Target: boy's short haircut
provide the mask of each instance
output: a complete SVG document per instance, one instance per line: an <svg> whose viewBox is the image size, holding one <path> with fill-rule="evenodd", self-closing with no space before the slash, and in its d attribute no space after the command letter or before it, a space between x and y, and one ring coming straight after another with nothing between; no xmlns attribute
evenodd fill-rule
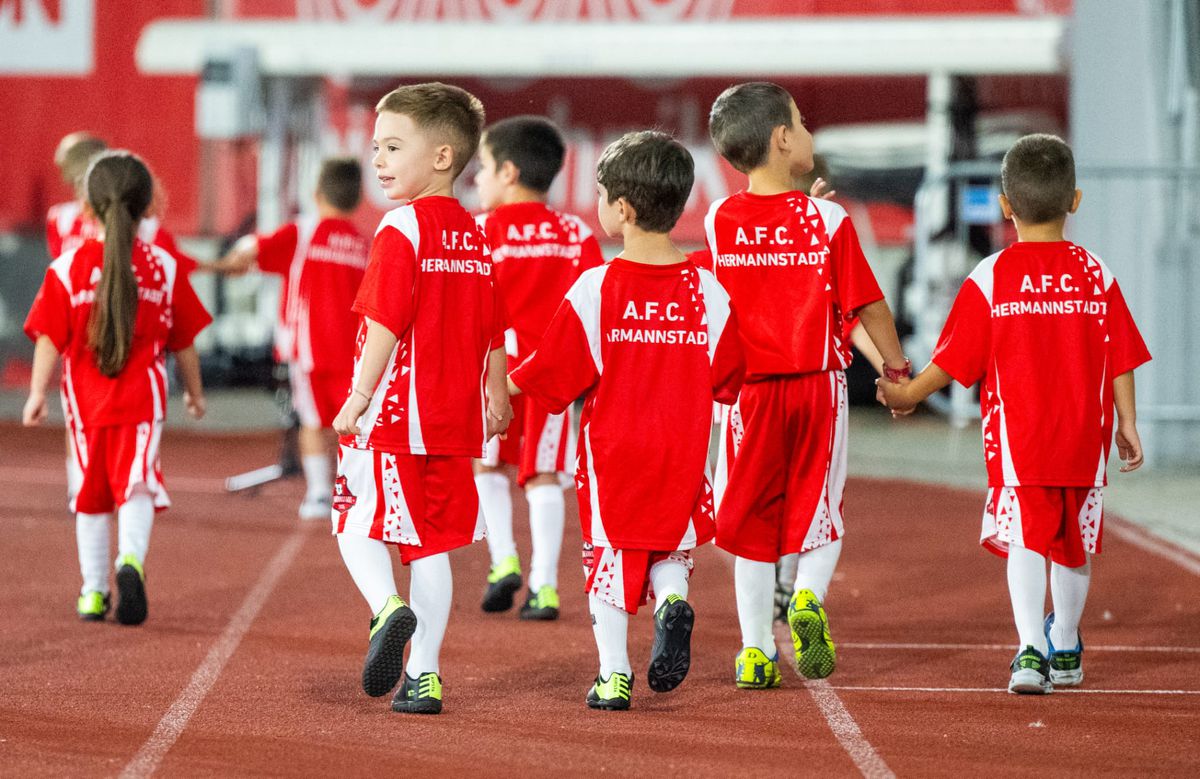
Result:
<svg viewBox="0 0 1200 779"><path fill-rule="evenodd" d="M64 182L76 187L88 169L93 158L99 153L107 150L107 144L100 138L87 132L80 131L68 134L60 141L55 154L55 163L59 168Z"/></svg>
<svg viewBox="0 0 1200 779"><path fill-rule="evenodd" d="M348 212L354 211L360 203L362 192L362 167L357 159L350 157L336 157L327 159L322 163L317 186L318 191L331 206L341 211Z"/></svg>
<svg viewBox="0 0 1200 779"><path fill-rule="evenodd" d="M1069 146L1059 137L1047 134L1031 134L1018 139L1004 156L1001 174L1002 188L1015 215L1023 221L1032 224L1049 222L1062 218L1069 212L1074 200L1076 185L1073 154Z"/></svg>
<svg viewBox="0 0 1200 779"><path fill-rule="evenodd" d="M550 120L543 117L526 115L506 118L485 129L482 142L491 154L497 167L510 160L519 172L518 181L521 185L542 193L547 192L562 167L565 151L565 145L560 131Z"/></svg>
<svg viewBox="0 0 1200 779"><path fill-rule="evenodd" d="M386 111L408 116L421 130L438 134L438 140L449 143L453 148L454 156L452 173L455 178L460 174L476 151L485 120L484 108L480 100L470 93L458 87L437 82L402 86L385 95L376 106L377 113Z"/></svg>
<svg viewBox="0 0 1200 779"><path fill-rule="evenodd" d="M739 172L745 173L764 164L767 160L772 133L779 126L791 126L793 120L791 108L794 100L784 88L770 82L749 82L730 87L720 94L714 102L709 117L709 135L718 152Z"/></svg>
<svg viewBox="0 0 1200 779"><path fill-rule="evenodd" d="M669 134L653 131L629 132L607 147L597 163L597 182L605 187L609 204L624 196L636 212L636 226L649 232L667 233L675 226L687 203L694 180L694 164L690 152Z"/></svg>

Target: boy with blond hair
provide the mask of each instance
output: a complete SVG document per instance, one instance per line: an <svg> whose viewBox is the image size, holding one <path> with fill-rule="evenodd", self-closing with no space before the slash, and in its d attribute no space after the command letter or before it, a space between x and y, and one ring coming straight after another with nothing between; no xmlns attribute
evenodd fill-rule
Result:
<svg viewBox="0 0 1200 779"><path fill-rule="evenodd" d="M738 401L724 416L717 470L717 545L735 555L735 584L743 647L735 661L735 681L743 690L776 687L781 682L772 628L776 562L785 555L800 553L788 615L798 668L806 678L825 678L835 669L836 653L823 604L842 547L842 497L846 474L847 393L844 371L852 358L846 324L856 316L884 359L884 373L895 381L907 380L908 370L888 306L865 259L846 210L831 201L807 196L793 184L813 167L812 139L790 94L775 84L757 82L731 86L715 100L710 115L710 135L719 153L748 178L748 189L713 203L704 222L716 279L727 288L738 313L747 359L747 382Z"/></svg>
<svg viewBox="0 0 1200 779"><path fill-rule="evenodd" d="M1101 551L1106 467L1116 414L1116 440L1123 473L1140 468L1144 458L1136 424L1134 369L1151 359L1112 273L1100 259L1063 237L1065 220L1078 209L1082 193L1075 186L1074 156L1066 143L1052 135L1021 137L1006 154L1002 166L1001 210L1015 225L1019 242L981 261L961 286L929 365L907 386L880 385L888 406L901 415L954 379L967 388L982 381L980 399L988 488L980 544L1007 560L1007 578L1019 645L1010 667L1009 693L1046 694L1056 685L1075 686L1083 681L1083 645L1078 628L1090 585L1090 556ZM1049 558L1052 611L1043 619Z"/></svg>
<svg viewBox="0 0 1200 779"><path fill-rule="evenodd" d="M505 430L511 417L505 375L504 328L485 240L471 216L453 196L453 183L476 150L484 119L483 105L472 94L451 85L429 83L398 87L379 101L373 142L375 174L388 199L407 202L386 214L376 232L363 282L352 309L361 316L351 386L333 425L341 437L333 502L333 527L345 565L373 613L362 677L363 689L371 696L383 696L404 678L392 701L393 711L435 714L443 709L439 654L450 611L453 581L447 553L483 537L470 459L481 457L486 439ZM397 593L389 544L398 547L401 562L411 567L410 606ZM406 665L403 650L412 637L412 648Z"/></svg>
<svg viewBox="0 0 1200 779"><path fill-rule="evenodd" d="M525 392L554 413L561 412L581 394L584 398L575 478L584 544L585 583L601 668L585 700L591 709L624 710L630 706L633 675L627 649L628 618L653 594L655 601L655 637L646 681L654 692L667 692L680 684L689 670L694 611L686 601L692 549L710 540L714 534L712 492L707 470L712 402L732 403L742 382L744 361L728 296L709 271L698 269L672 244L669 234L686 205L694 178L693 161L685 147L664 133L642 132L625 135L606 149L597 165L599 222L607 235L623 237L624 251L608 264L585 272L566 295L535 352L510 375L510 393Z"/></svg>

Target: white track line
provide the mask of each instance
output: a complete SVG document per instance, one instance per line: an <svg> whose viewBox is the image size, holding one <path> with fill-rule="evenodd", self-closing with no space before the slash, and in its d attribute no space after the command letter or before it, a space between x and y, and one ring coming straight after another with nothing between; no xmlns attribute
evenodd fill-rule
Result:
<svg viewBox="0 0 1200 779"><path fill-rule="evenodd" d="M311 529L321 523L304 523L297 525L280 549L263 570L262 574L192 677L189 683L159 722L155 730L120 774L121 779L150 776L176 741L213 686L282 576L293 562Z"/></svg>
<svg viewBox="0 0 1200 779"><path fill-rule="evenodd" d="M23 484L30 484L66 487L65 474L60 471L16 466L0 466L0 481L17 481ZM224 479L220 478L177 476L169 476L163 480L167 484L168 492L175 491L193 493L224 493Z"/></svg>
<svg viewBox="0 0 1200 779"><path fill-rule="evenodd" d="M958 693L1007 693L1007 688L975 688L887 686L860 686L839 685L831 686L829 690L844 691L892 692ZM1108 689L1088 689L1055 687L1055 694L1144 695L1157 695L1186 696L1200 695L1200 690Z"/></svg>
<svg viewBox="0 0 1200 779"><path fill-rule="evenodd" d="M1144 550L1175 563L1194 575L1200 576L1200 560L1173 542L1164 539L1145 528L1126 521L1107 521L1105 530L1112 533L1122 540L1132 544Z"/></svg>
<svg viewBox="0 0 1200 779"><path fill-rule="evenodd" d="M920 651L961 650L1014 651L1014 646L1007 644L929 643L881 643L859 642L836 642L839 648L870 650L916 650ZM1087 652L1126 652L1200 654L1200 647L1164 646L1128 646L1116 645L1100 646L1088 644Z"/></svg>

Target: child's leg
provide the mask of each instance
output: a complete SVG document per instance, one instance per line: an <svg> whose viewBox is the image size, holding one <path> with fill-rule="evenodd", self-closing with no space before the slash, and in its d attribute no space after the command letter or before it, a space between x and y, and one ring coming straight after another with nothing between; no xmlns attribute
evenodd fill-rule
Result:
<svg viewBox="0 0 1200 779"><path fill-rule="evenodd" d="M676 595L686 600L689 591L688 586L689 570L687 564L680 560L668 558L655 564L650 568L649 575L656 601L655 606L656 613L666 602L669 595Z"/></svg>
<svg viewBox="0 0 1200 779"><path fill-rule="evenodd" d="M1091 569L1090 559L1084 565L1072 568L1051 562L1050 571L1051 594L1054 613L1054 622L1051 629L1050 640L1057 649L1070 650L1079 645L1078 628L1089 590Z"/></svg>
<svg viewBox="0 0 1200 779"><path fill-rule="evenodd" d="M452 600L452 577L448 553L441 553L411 561L410 604L417 617L417 627L412 639L410 654L405 669L408 676L414 679L425 673L436 673L440 675L439 660L440 649L447 625Z"/></svg>
<svg viewBox="0 0 1200 779"><path fill-rule="evenodd" d="M772 627L773 617L772 613L775 576L775 564L735 557L735 591L743 648L757 647L768 657L775 656L775 643Z"/></svg>
<svg viewBox="0 0 1200 779"><path fill-rule="evenodd" d="M488 468L477 473L474 478L486 527L488 545L492 567L497 567L508 558L517 556L517 551L513 533L512 520L513 508L508 477L501 471Z"/></svg>
<svg viewBox="0 0 1200 779"><path fill-rule="evenodd" d="M1047 575L1045 558L1041 555L1012 543L1008 549L1007 577L1013 613L1021 647L1031 646L1044 656L1048 653L1047 642L1042 629L1044 612Z"/></svg>
<svg viewBox="0 0 1200 779"><path fill-rule="evenodd" d="M564 532L565 512L564 495L556 474L538 474L526 485L526 495L529 505L532 542L532 556L530 565L529 588L536 594L544 585L557 589L557 570Z"/></svg>
<svg viewBox="0 0 1200 779"><path fill-rule="evenodd" d="M81 595L90 592L99 592L105 595L109 594L110 546L110 530L109 526L110 514L90 514L81 512L76 515L76 531L78 554L82 579Z"/></svg>
<svg viewBox="0 0 1200 779"><path fill-rule="evenodd" d="M592 616L593 630L600 660L600 677L607 680L615 671L630 676L632 672L627 649L628 613L604 601L594 594L589 594L589 608Z"/></svg>
<svg viewBox="0 0 1200 779"><path fill-rule="evenodd" d="M655 634L647 676L647 683L655 692L667 692L676 688L686 677L690 668L690 642L694 626L694 611L687 601L690 554L677 552L651 565L648 575L656 597L655 614Z"/></svg>
<svg viewBox="0 0 1200 779"><path fill-rule="evenodd" d="M326 431L320 427L302 425L299 432L299 443L302 465L306 481L306 500L328 502L332 492L332 460L329 453L330 445Z"/></svg>
<svg viewBox="0 0 1200 779"><path fill-rule="evenodd" d="M118 528L118 564L127 557L131 557L137 561L139 565L143 564L146 558L155 512L153 501L147 492L139 490L117 509Z"/></svg>
<svg viewBox="0 0 1200 779"><path fill-rule="evenodd" d="M799 554L794 585L794 593L806 589L812 591L819 601L824 601L842 549L842 541L840 538L830 543Z"/></svg>
<svg viewBox="0 0 1200 779"><path fill-rule="evenodd" d="M367 602L373 615L378 614L387 604L389 598L398 594L393 571L392 554L385 543L368 537L347 533L337 535L338 546L345 565L356 585Z"/></svg>

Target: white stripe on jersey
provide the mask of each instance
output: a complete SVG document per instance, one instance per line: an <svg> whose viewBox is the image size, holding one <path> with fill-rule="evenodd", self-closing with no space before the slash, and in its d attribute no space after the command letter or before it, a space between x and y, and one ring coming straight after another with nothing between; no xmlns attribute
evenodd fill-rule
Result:
<svg viewBox="0 0 1200 779"><path fill-rule="evenodd" d="M999 417L999 442L1003 477L1005 486L1019 486L1020 483L1015 472L1015 467L1013 462L1011 448L1008 437L1004 404L998 372L998 366L994 365L992 371L995 381L995 394Z"/></svg>
<svg viewBox="0 0 1200 779"><path fill-rule="evenodd" d="M73 298L74 292L71 282L70 275L70 269L75 257L78 247L65 251L49 265L65 289L69 298Z"/></svg>
<svg viewBox="0 0 1200 779"><path fill-rule="evenodd" d="M976 285L984 296L990 310L993 300L994 276L994 267L1002 252L997 252L980 261L967 278Z"/></svg>
<svg viewBox="0 0 1200 779"><path fill-rule="evenodd" d="M297 244L287 279L288 289L286 321L280 324L277 334L277 347L282 355L290 359L296 358L304 370L311 371L313 367L311 344L308 332L308 311L300 292L301 278L314 234L320 220L314 216L306 216L296 221L298 236Z"/></svg>
<svg viewBox="0 0 1200 779"><path fill-rule="evenodd" d="M714 274L706 269L699 269L701 292L706 313L708 336L708 355L710 364L714 358L716 349L730 316L730 299L726 290L718 283Z"/></svg>
<svg viewBox="0 0 1200 779"><path fill-rule="evenodd" d="M813 205L824 226L827 240L831 241L848 215L842 206L832 201L819 198L809 198L809 202Z"/></svg>
<svg viewBox="0 0 1200 779"><path fill-rule="evenodd" d="M566 299L572 306L582 325L587 338L597 373L603 374L603 360L601 348L600 305L602 284L610 266L606 264L585 271L567 293Z"/></svg>
<svg viewBox="0 0 1200 779"><path fill-rule="evenodd" d="M391 354L366 410L361 418L360 425L360 432L355 441L355 448L362 449L367 449L371 433L378 420L382 406L390 383L389 379L396 369L396 361L399 345L397 344ZM357 387L361 371L362 360L355 363L351 387Z"/></svg>
<svg viewBox="0 0 1200 779"><path fill-rule="evenodd" d="M715 229L715 221L716 215L719 209L730 197L726 197L713 202L706 215L704 221L704 227L709 250L712 258L714 273L717 269L717 243Z"/></svg>
<svg viewBox="0 0 1200 779"><path fill-rule="evenodd" d="M598 497L599 487L594 465L594 456L591 443L589 426L584 433L584 444L587 460L587 477L589 484L589 499L591 511L590 531L592 546L609 547L610 545L606 535L600 509L600 502Z"/></svg>
<svg viewBox="0 0 1200 779"><path fill-rule="evenodd" d="M409 364L408 369L409 393L408 405L409 451L413 454L426 454L420 422L420 416L418 404L416 366L416 341L415 332L416 328L411 328L408 355ZM400 370L402 373L404 369L402 365ZM486 370L486 358L485 356L485 372ZM484 422L486 430L486 416Z"/></svg>

